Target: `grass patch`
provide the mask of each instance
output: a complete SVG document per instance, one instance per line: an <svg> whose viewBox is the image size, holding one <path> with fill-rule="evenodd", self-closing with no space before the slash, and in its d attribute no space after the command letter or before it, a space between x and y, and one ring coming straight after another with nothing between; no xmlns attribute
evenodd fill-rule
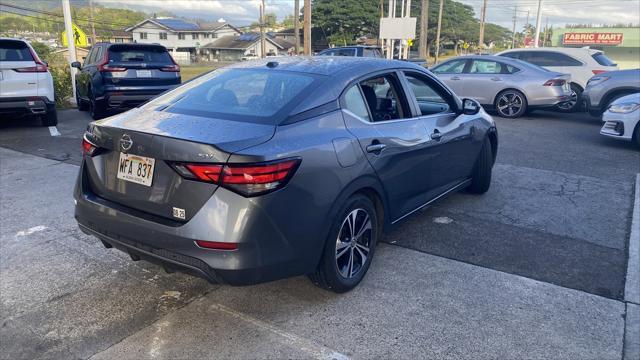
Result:
<svg viewBox="0 0 640 360"><path fill-rule="evenodd" d="M220 63L213 63L206 65L198 65L180 66L180 70L182 82L184 82L189 80L202 74L218 68L230 64L226 63L218 62Z"/></svg>

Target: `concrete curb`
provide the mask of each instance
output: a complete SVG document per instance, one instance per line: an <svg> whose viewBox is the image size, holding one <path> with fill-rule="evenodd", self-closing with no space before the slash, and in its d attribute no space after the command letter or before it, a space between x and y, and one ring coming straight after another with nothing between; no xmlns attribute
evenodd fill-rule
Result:
<svg viewBox="0 0 640 360"><path fill-rule="evenodd" d="M635 197L629 243L627 271L624 296L625 302L640 304L640 173L636 175L635 192Z"/></svg>

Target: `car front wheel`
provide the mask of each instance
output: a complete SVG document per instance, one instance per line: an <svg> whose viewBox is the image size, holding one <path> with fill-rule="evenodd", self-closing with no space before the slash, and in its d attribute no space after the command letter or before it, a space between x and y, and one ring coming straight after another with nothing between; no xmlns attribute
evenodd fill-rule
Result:
<svg viewBox="0 0 640 360"><path fill-rule="evenodd" d="M374 205L367 196L357 194L348 199L335 220L326 243L321 261L315 273L308 275L314 284L337 293L344 293L356 287L364 277L370 265L379 236L378 219Z"/></svg>
<svg viewBox="0 0 640 360"><path fill-rule="evenodd" d="M492 173L492 168L494 163L492 147L488 138L485 138L482 148L474 166L471 183L468 188L468 192L475 194L482 194L488 191L491 183Z"/></svg>

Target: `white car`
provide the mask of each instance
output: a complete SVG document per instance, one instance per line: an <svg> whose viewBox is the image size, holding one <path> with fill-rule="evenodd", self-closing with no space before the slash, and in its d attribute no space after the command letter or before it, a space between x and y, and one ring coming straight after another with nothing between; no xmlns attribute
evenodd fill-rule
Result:
<svg viewBox="0 0 640 360"><path fill-rule="evenodd" d="M604 124L601 129L600 134L610 137L634 142L640 148L640 93L636 93L619 98L614 101L603 114L603 120Z"/></svg>
<svg viewBox="0 0 640 360"><path fill-rule="evenodd" d="M539 48L531 48L513 49L500 52L495 55L509 57L521 60L540 66L552 71L571 75L572 100L558 105L556 109L567 112L578 110L580 102L581 94L586 87L588 80L595 75L605 72L617 70L618 68L617 64L606 56L602 51L588 48L575 48L543 47Z"/></svg>
<svg viewBox="0 0 640 360"><path fill-rule="evenodd" d="M0 115L2 119L28 115L34 115L40 117L43 126L52 126L57 124L57 117L55 103L53 79L46 64L40 59L28 42L18 39L0 38Z"/></svg>

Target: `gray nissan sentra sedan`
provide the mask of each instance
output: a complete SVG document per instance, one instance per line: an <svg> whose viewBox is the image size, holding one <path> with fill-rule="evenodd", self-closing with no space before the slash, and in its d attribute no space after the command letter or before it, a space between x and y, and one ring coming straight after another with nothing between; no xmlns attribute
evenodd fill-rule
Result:
<svg viewBox="0 0 640 360"><path fill-rule="evenodd" d="M133 260L143 259L161 264L168 271L181 271L204 277L210 281L236 285L251 284L306 274L318 285L336 292L349 291L361 281L370 266L380 236L407 216L459 189L481 194L488 190L498 142L495 124L474 100L461 100L427 70L407 62L376 59L333 57L301 58L294 57L241 63L205 74L129 112L91 123L83 138L84 155L74 195L76 201L75 216L82 231L98 237L107 248L115 247L128 253Z"/></svg>

